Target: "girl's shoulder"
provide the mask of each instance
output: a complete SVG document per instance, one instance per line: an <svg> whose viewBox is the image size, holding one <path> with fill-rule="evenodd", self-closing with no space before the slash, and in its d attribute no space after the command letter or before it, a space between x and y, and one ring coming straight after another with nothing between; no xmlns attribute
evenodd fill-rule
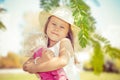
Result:
<svg viewBox="0 0 120 80"><path fill-rule="evenodd" d="M70 53L70 56L74 55L73 54L73 47L71 42L70 39L66 38L62 38L64 39L61 39L60 44L60 51L64 50L63 49Z"/></svg>
<svg viewBox="0 0 120 80"><path fill-rule="evenodd" d="M72 48L72 44L70 40L71 39L66 38L62 38L64 39L61 39L60 43L60 47L64 47L72 49L70 48Z"/></svg>
<svg viewBox="0 0 120 80"><path fill-rule="evenodd" d="M71 43L70 39L66 38L64 38L60 40L60 43Z"/></svg>

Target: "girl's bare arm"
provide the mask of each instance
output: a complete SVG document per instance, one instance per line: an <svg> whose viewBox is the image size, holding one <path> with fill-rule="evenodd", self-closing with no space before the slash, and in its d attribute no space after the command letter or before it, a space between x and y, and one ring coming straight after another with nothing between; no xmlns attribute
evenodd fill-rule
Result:
<svg viewBox="0 0 120 80"><path fill-rule="evenodd" d="M35 65L31 63L30 66L28 63L27 68L28 72L35 72L33 73L38 72L43 72L55 70L61 68L62 68L68 63L69 59L69 58L72 54L73 52L73 48L69 39L66 38L62 40L60 44L60 52L58 57L54 57L48 61L44 62L45 63L37 64ZM43 54L46 55L50 55L48 54ZM28 67L31 66L33 67ZM39 63L39 60L38 61Z"/></svg>

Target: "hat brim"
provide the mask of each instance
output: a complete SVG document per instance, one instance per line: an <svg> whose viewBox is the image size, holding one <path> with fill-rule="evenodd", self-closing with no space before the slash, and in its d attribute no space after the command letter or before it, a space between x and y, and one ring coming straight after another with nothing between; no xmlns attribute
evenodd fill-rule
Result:
<svg viewBox="0 0 120 80"><path fill-rule="evenodd" d="M40 22L40 25L44 29L44 27L49 17L53 15L47 12L43 11L40 12L40 14L39 14L39 22ZM71 24L71 23L67 22L68 23L71 25L71 28L74 34L77 34L80 31L80 28L78 27L75 24ZM63 19L60 19L64 21ZM55 16L55 15L54 15ZM56 16L57 17L57 16ZM59 18L59 17L58 17ZM65 22L66 22L66 21Z"/></svg>

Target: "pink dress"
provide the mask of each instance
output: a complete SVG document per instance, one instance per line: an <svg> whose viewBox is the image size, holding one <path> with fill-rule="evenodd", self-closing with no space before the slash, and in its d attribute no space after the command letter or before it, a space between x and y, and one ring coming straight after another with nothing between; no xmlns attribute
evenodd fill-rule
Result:
<svg viewBox="0 0 120 80"><path fill-rule="evenodd" d="M62 68L57 70L46 72L38 72L38 73L41 78L41 80L68 80L68 79L64 70L64 68L63 70ZM35 60L35 58L43 56L42 55L42 48L39 49L35 52L33 56L34 58Z"/></svg>

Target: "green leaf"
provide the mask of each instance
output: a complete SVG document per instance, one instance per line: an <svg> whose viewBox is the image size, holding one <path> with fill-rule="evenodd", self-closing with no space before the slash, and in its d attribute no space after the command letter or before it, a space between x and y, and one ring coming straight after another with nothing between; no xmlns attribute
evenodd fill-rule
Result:
<svg viewBox="0 0 120 80"><path fill-rule="evenodd" d="M4 24L0 21L0 29L5 30L6 30L6 28Z"/></svg>

